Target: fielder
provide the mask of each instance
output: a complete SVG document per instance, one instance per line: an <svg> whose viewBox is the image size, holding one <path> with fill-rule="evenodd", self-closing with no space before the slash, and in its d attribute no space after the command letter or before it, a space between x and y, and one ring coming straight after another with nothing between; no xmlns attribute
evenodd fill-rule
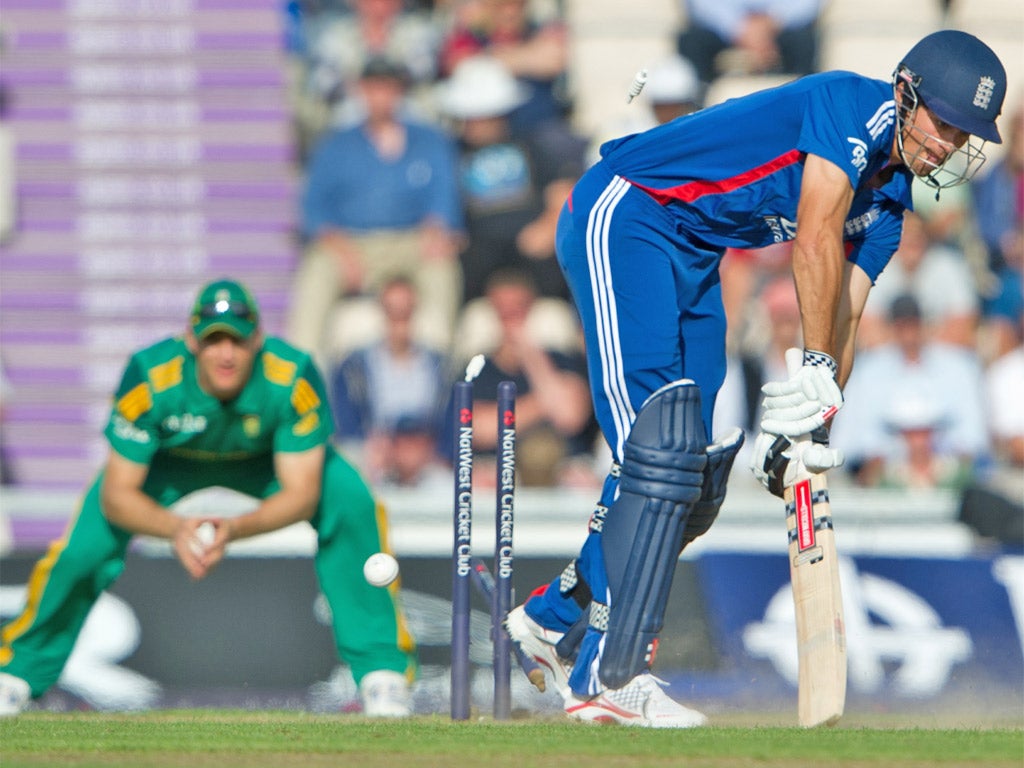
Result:
<svg viewBox="0 0 1024 768"><path fill-rule="evenodd" d="M718 514L732 463L744 437L737 429L712 443L711 413L726 370L725 325L718 268L726 247L750 249L793 239L793 275L799 297L804 345L803 367L788 380L765 384L765 413L753 451L752 470L765 487L778 495L799 461L816 473L841 465L842 455L827 446L825 426L843 403L842 390L853 364L857 324L871 286L898 247L904 211L912 208L911 183L914 175L938 190L964 183L982 166L984 141L1001 142L996 125L1008 83L998 56L976 37L946 29L925 37L901 60L890 83L845 72L821 73L700 111L647 131L604 143L601 158L576 185L561 212L556 251L583 321L595 411L615 459L580 554L557 578L508 615L509 634L553 676L572 718L653 727L690 727L704 724L705 716L670 699L650 671L675 566L682 547L708 530ZM787 439L810 433L820 440L803 451Z"/></svg>
<svg viewBox="0 0 1024 768"><path fill-rule="evenodd" d="M368 716L404 716L410 714L409 686L416 669L415 646L396 601L398 588L375 588L365 581L362 568L368 556L383 549L387 519L357 471L329 446L333 421L320 375L308 354L260 331L258 306L248 290L235 281L221 280L206 285L199 293L184 336L165 339L132 355L124 371L105 433L111 448L105 467L86 492L81 508L62 538L53 543L31 573L24 611L0 630L0 715L14 715L56 683L88 614L101 592L121 574L129 541L135 533L168 539L185 570L196 580L204 577L220 562L228 543L308 520L317 532L318 548L314 563L320 586L330 606L337 652L350 666ZM184 495L213 486L229 488L262 500L254 511L232 518L207 518L216 528L215 538L205 549L196 539L196 530L205 519L181 517L168 508Z"/></svg>

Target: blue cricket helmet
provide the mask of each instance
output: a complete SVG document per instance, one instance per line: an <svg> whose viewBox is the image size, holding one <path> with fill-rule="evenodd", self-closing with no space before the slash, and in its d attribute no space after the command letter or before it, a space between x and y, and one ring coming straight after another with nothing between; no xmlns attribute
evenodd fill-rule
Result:
<svg viewBox="0 0 1024 768"><path fill-rule="evenodd" d="M995 122L1001 111L1007 87L1006 72L997 55L982 41L970 34L956 30L941 30L925 37L908 52L897 67L897 75L903 73L922 102L942 120L964 131L996 144L1002 141Z"/></svg>

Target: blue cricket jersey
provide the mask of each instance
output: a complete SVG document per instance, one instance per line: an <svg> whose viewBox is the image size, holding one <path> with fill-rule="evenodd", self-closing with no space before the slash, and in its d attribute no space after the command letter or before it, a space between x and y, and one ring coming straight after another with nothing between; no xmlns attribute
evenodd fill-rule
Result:
<svg viewBox="0 0 1024 768"><path fill-rule="evenodd" d="M785 85L707 108L645 132L606 142L600 149L605 167L647 193L673 214L677 231L714 247L755 248L794 239L804 158L815 153L846 171L855 194L844 228L848 259L862 268L874 281L898 246L904 209L911 209L911 171L901 166L877 189L868 185L872 177L889 162L896 121L896 108L890 83L847 72L829 72L805 77Z"/></svg>

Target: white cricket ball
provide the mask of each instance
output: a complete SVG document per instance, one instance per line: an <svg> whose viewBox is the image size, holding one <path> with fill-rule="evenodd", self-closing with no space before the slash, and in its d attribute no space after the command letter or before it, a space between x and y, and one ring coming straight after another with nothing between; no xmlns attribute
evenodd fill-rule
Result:
<svg viewBox="0 0 1024 768"><path fill-rule="evenodd" d="M216 535L216 528L211 522L204 522L195 529L192 540L190 544L193 554L197 557L201 557L214 542Z"/></svg>
<svg viewBox="0 0 1024 768"><path fill-rule="evenodd" d="M363 571L367 582L374 586L383 587L392 583L399 576L399 565L396 559L388 553L379 552L370 556L364 564Z"/></svg>

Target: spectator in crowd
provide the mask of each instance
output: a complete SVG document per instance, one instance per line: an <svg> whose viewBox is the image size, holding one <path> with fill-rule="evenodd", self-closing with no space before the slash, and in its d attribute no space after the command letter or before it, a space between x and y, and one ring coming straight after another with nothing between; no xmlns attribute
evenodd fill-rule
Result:
<svg viewBox="0 0 1024 768"><path fill-rule="evenodd" d="M907 211L905 215L899 248L869 296L861 323L860 342L865 348L884 342L887 329L886 312L898 295L912 293L921 307L928 334L937 341L973 349L976 343L979 314L979 300L974 276L962 253L954 250L950 246L935 242L929 236L925 221L915 213Z"/></svg>
<svg viewBox="0 0 1024 768"><path fill-rule="evenodd" d="M702 96L699 80L695 69L690 61L677 54L673 54L654 62L648 73L648 78L642 95L646 96L654 121L648 127L663 124L682 116L689 114L700 107Z"/></svg>
<svg viewBox="0 0 1024 768"><path fill-rule="evenodd" d="M648 68L647 81L639 97L639 103L632 106L618 119L610 123L591 139L588 160L590 164L598 160L600 147L605 141L648 129L699 109L702 98L701 85L693 65L686 59L675 53L658 60Z"/></svg>
<svg viewBox="0 0 1024 768"><path fill-rule="evenodd" d="M402 64L408 74L411 100L426 117L432 114L430 88L436 77L441 34L428 14L407 8L403 0L344 0L350 11L340 14L331 14L316 26L308 46L308 89L334 112L329 121L338 125L357 118L363 108L358 95L358 81L367 61L381 56Z"/></svg>
<svg viewBox="0 0 1024 768"><path fill-rule="evenodd" d="M1004 262L996 274L995 284L991 294L983 300L983 347L987 359L996 359L1015 347L1024 308L1024 222L1007 240L1003 254Z"/></svg>
<svg viewBox="0 0 1024 768"><path fill-rule="evenodd" d="M702 81L707 85L723 73L737 71L747 74L783 73L803 76L817 70L818 36L817 21L823 6L822 0L684 0L684 27L678 35L677 50L695 65Z"/></svg>
<svg viewBox="0 0 1024 768"><path fill-rule="evenodd" d="M568 289L555 257L554 234L561 206L582 170L585 142L560 131L541 131L530 137L513 138L508 117L526 97L525 91L498 59L486 55L464 59L446 84L441 97L441 108L452 121L460 143L458 178L464 206L467 236L461 259L464 287L463 295L466 302L483 295L488 278L496 269L513 268L529 273L543 296L568 297Z"/></svg>
<svg viewBox="0 0 1024 768"><path fill-rule="evenodd" d="M1015 241L1019 238L1024 216L1024 101L1006 120L1006 134L1005 152L995 164L971 183L973 211L977 221L979 233L988 250L990 264L997 272L1007 260L1006 252L1016 247Z"/></svg>
<svg viewBox="0 0 1024 768"><path fill-rule="evenodd" d="M386 281L379 293L379 303L384 319L383 339L354 351L343 360L333 375L332 391L338 438L347 455L358 457L372 484L417 485L432 475L437 462L436 449L441 404L447 393L445 388L446 370L443 354L416 342L413 336L412 321L418 306L415 284L405 276L396 276Z"/></svg>
<svg viewBox="0 0 1024 768"><path fill-rule="evenodd" d="M756 348L765 342L764 327L758 314L759 304L754 300L762 289L779 277L790 278L793 246L791 240L753 249L727 248L720 267L723 304L727 320L727 348L734 353L748 347Z"/></svg>
<svg viewBox="0 0 1024 768"><path fill-rule="evenodd" d="M762 385L769 381L778 381L787 374L785 355L787 348L802 347L801 319L796 291L791 275L773 278L755 298L756 310L749 321L764 331L763 337L752 339L750 347L733 349L727 354L727 373L716 400L713 419L717 423L737 424L748 434L756 434L762 417ZM747 473L746 466L750 448L746 443L740 450L733 471Z"/></svg>
<svg viewBox="0 0 1024 768"><path fill-rule="evenodd" d="M563 473L576 472L575 462L589 462L595 433L592 428L592 411L582 355L549 349L539 345L527 330L527 319L537 296L535 286L526 274L512 270L503 270L493 274L487 284L486 296L499 320L500 332L474 385L476 401L474 417L475 443L484 464L495 455L498 438L496 392L498 382L506 380L514 381L517 387L516 413L519 469L519 476L523 485L540 486L561 485ZM495 474L484 469L478 474L486 481Z"/></svg>
<svg viewBox="0 0 1024 768"><path fill-rule="evenodd" d="M5 429L7 408L14 390L5 374L3 363L0 358L0 485L8 485L14 483L14 476L8 455Z"/></svg>
<svg viewBox="0 0 1024 768"><path fill-rule="evenodd" d="M17 183L18 178L16 156L17 147L15 134L7 119L7 111L8 93L5 84L0 83L0 244L7 244L15 234L18 216ZM0 51L4 43L0 35Z"/></svg>
<svg viewBox="0 0 1024 768"><path fill-rule="evenodd" d="M1021 315L1024 311L1024 290L1022 276L1024 272L1024 103L1011 116L1005 155L983 177L972 184L974 208L980 234L988 250L992 281L982 289L983 341L986 354L991 359L998 358L1016 346Z"/></svg>
<svg viewBox="0 0 1024 768"><path fill-rule="evenodd" d="M302 228L308 246L295 277L287 327L290 340L322 355L325 320L338 297L375 292L387 276L401 271L413 277L423 303L422 321L427 327L424 334L442 348L448 345L455 316L461 303L458 240L463 222L456 175L455 143L441 129L402 117L399 111L405 89L405 68L385 58L373 58L365 65L359 85L366 108L366 119L353 126L336 129L324 137L310 161L302 206Z"/></svg>
<svg viewBox="0 0 1024 768"><path fill-rule="evenodd" d="M985 373L985 389L989 434L993 443L994 462L963 494L959 516L960 520L986 539L993 539L1018 549L1024 546L1024 399L1021 395L1024 378L1024 309L1013 326L1014 345L991 363Z"/></svg>
<svg viewBox="0 0 1024 768"><path fill-rule="evenodd" d="M989 431L992 439L996 458L1006 466L1020 469L1024 468L1024 310L1016 323L1016 345L991 363L985 373L986 399ZM1017 495L1018 501L1024 501L1024 496Z"/></svg>
<svg viewBox="0 0 1024 768"><path fill-rule="evenodd" d="M509 114L510 129L518 136L530 134L544 123L563 121L566 108L564 92L569 59L567 28L559 17L536 19L532 16L529 0L456 0L451 29L443 41L441 49L441 72L443 77L450 77L463 60L484 54L498 59L522 86L524 97Z"/></svg>
<svg viewBox="0 0 1024 768"><path fill-rule="evenodd" d="M859 483L873 487L897 477L896 462L905 462L912 446L921 458L927 449L936 465L943 464L945 481L964 482L975 463L986 458L989 447L983 403L982 369L975 352L927 338L921 305L912 294L902 294L892 301L887 318L892 325L892 342L863 352L845 389L846 405L836 418L831 434L833 446L843 450Z"/></svg>
<svg viewBox="0 0 1024 768"><path fill-rule="evenodd" d="M963 489L972 478L973 463L955 455L939 452L938 447L939 432L942 428L943 418L935 403L923 399L905 401L894 406L886 418L885 425L890 435L895 437L897 444L896 454L887 460L879 460L876 485L880 487L906 490L942 488ZM876 472L875 468L867 468L866 473Z"/></svg>
<svg viewBox="0 0 1024 768"><path fill-rule="evenodd" d="M159 341L131 355L117 389L105 434L111 448L104 468L90 486L67 533L52 545L32 574L25 609L0 631L0 715L15 715L57 682L96 599L122 574L130 540L137 534L166 539L185 571L194 579L204 579L223 558L227 544L308 520L317 532L316 573L330 609L337 651L349 664L360 691L366 716L408 716L411 711L409 683L416 669L415 649L397 601L397 587L383 589L367 584L361 568L367 557L385 547L386 521L365 481L329 444L333 421L321 377L309 355L280 339L263 335L258 304L246 288L232 280L217 280L200 290L184 334ZM170 507L184 496L211 487L225 487L254 498L256 508L235 517L183 517ZM202 541L196 531L206 522L215 528L210 541Z"/></svg>

